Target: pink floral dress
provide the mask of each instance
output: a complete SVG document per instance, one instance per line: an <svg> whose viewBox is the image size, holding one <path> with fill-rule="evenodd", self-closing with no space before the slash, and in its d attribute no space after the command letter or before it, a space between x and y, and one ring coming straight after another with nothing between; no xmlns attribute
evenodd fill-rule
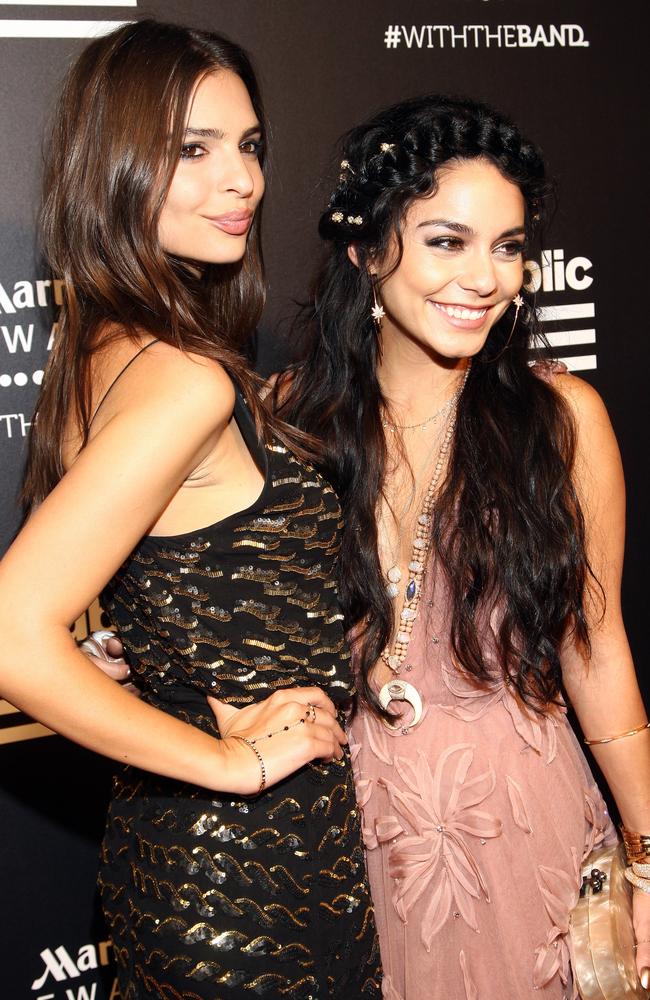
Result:
<svg viewBox="0 0 650 1000"><path fill-rule="evenodd" d="M541 715L526 707L502 681L480 688L453 665L446 630L449 604L443 581L430 571L401 677L414 685L423 697L424 713L419 725L407 732L389 732L381 721L363 709L352 723L351 738L357 793L363 812L364 837L385 975L382 994L389 1000L566 1000L578 996L572 979L568 917L579 896L581 860L596 846L616 838L607 810L561 705ZM404 707L405 718L412 714L410 707L393 702L391 708Z"/></svg>

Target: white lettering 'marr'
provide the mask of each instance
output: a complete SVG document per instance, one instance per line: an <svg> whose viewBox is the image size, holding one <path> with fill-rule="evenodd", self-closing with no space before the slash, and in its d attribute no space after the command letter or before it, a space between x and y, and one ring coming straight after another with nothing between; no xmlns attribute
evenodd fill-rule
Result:
<svg viewBox="0 0 650 1000"><path fill-rule="evenodd" d="M112 946L110 941L102 941L98 945L88 944L80 947L75 961L63 944L53 949L47 948L40 952L40 956L44 963L43 973L32 983L31 990L40 990L50 975L55 982L61 982L74 978L78 978L84 973L109 964L109 951ZM85 996L82 1000L90 1000Z"/></svg>
<svg viewBox="0 0 650 1000"><path fill-rule="evenodd" d="M18 310L42 308L52 305L61 306L63 299L63 282L57 279L51 280L39 280L34 281L24 280L16 281L12 288L0 283L0 313L9 314L15 314Z"/></svg>

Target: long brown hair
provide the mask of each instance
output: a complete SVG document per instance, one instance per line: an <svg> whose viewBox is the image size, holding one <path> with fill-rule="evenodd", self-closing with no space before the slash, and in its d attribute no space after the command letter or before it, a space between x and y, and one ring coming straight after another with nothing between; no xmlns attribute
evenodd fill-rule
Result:
<svg viewBox="0 0 650 1000"><path fill-rule="evenodd" d="M44 254L54 276L63 281L63 303L33 427L22 497L27 510L41 501L62 476L61 442L70 408L74 406L83 444L87 443L91 402L89 360L101 330L114 323L135 339L145 332L181 349L217 360L241 386L261 429L268 425L257 400L256 381L239 351L260 317L264 296L259 209L252 225L243 259L230 265L202 265L199 276L162 249L158 237L158 219L178 161L189 103L197 80L211 72L227 69L244 82L265 136L265 118L257 82L248 57L240 47L220 35L145 19L122 27L88 45L68 73L56 111L46 161L42 223Z"/></svg>

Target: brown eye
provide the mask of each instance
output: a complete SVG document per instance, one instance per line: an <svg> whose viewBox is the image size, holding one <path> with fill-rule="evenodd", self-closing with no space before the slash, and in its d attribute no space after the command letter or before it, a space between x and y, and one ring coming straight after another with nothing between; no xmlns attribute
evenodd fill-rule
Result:
<svg viewBox="0 0 650 1000"><path fill-rule="evenodd" d="M262 139L250 139L240 144L240 148L243 154L258 158L261 152L263 145Z"/></svg>
<svg viewBox="0 0 650 1000"><path fill-rule="evenodd" d="M205 148L198 144L194 143L190 143L182 146L180 155L181 159L200 159L206 152Z"/></svg>
<svg viewBox="0 0 650 1000"><path fill-rule="evenodd" d="M513 241L505 243L496 248L496 252L509 259L515 259L523 254L525 248L523 242Z"/></svg>

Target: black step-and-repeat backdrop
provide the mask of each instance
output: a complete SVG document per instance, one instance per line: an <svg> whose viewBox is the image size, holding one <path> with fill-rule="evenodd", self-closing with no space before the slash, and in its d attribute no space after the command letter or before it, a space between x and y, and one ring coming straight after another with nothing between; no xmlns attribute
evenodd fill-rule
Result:
<svg viewBox="0 0 650 1000"><path fill-rule="evenodd" d="M52 340L60 291L40 266L36 233L42 131L64 70L89 37L137 15L149 14L227 33L250 49L259 70L273 130L273 170L264 214L270 297L259 344L259 365L264 372L278 367L290 348L284 338L297 301L303 299L318 251L315 222L338 171L337 136L381 105L431 90L468 94L491 102L515 117L542 146L559 181L560 207L550 232L528 266L548 338L571 369L594 384L605 398L621 443L629 490L629 535L624 596L627 623L638 664L642 662L646 612L645 551L648 503L646 405L650 349L647 314L647 219L644 215L648 153L644 63L648 32L646 0L312 0L148 0L43 3L0 0L0 62L3 88L0 121L0 552L9 542L18 522L16 494L34 402ZM119 1000L111 965L111 949L96 906L94 878L111 765L61 740L0 700L0 812L2 819L0 878L0 996L6 1000Z"/></svg>

